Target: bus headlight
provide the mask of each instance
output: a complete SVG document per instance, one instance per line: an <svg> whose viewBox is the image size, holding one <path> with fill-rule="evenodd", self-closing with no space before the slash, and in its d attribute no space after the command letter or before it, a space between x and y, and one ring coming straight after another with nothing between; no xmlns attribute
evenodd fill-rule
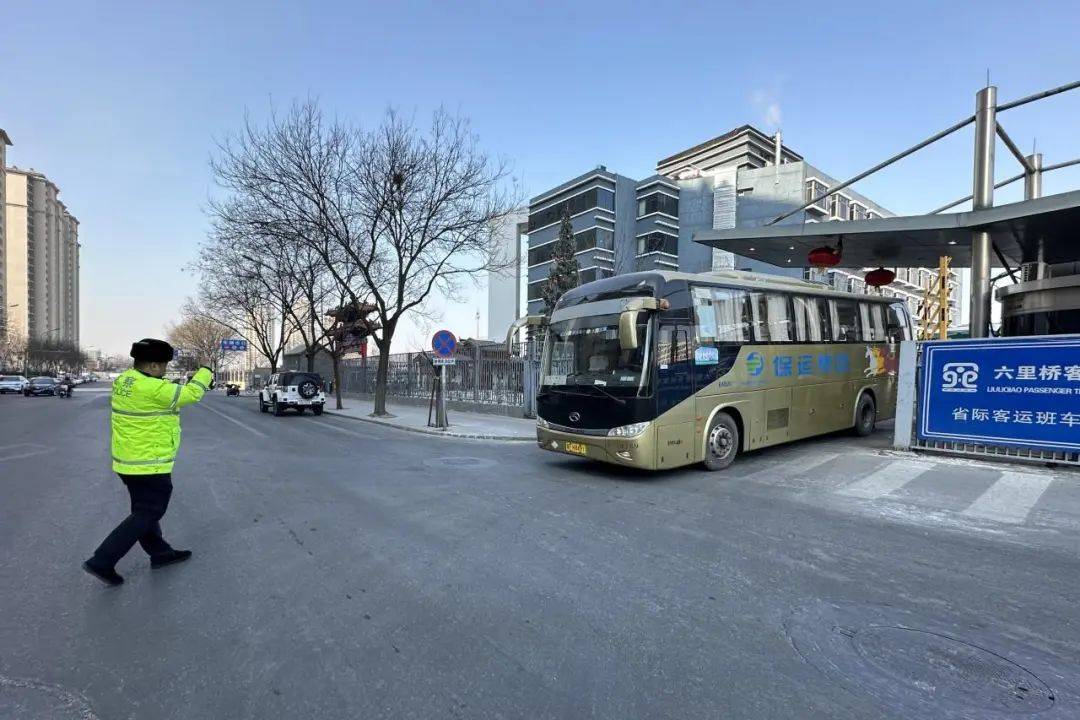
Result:
<svg viewBox="0 0 1080 720"><path fill-rule="evenodd" d="M649 422L641 422L622 426L611 429L608 433L608 437L633 437L642 434L648 426Z"/></svg>
<svg viewBox="0 0 1080 720"><path fill-rule="evenodd" d="M541 417L537 416L537 427L540 428L545 428L545 429L550 427L549 423Z"/></svg>

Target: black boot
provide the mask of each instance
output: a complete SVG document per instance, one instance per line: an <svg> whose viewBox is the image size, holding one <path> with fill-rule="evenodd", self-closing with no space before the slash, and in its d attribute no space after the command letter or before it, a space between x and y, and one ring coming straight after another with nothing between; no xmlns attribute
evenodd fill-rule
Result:
<svg viewBox="0 0 1080 720"><path fill-rule="evenodd" d="M92 558L82 564L82 568L87 572L109 586L118 586L124 583L124 579L112 568L104 568L97 566Z"/></svg>
<svg viewBox="0 0 1080 720"><path fill-rule="evenodd" d="M192 556L192 551L188 550L178 550L172 549L167 552L157 555L151 557L151 568L156 569L184 561L188 559Z"/></svg>

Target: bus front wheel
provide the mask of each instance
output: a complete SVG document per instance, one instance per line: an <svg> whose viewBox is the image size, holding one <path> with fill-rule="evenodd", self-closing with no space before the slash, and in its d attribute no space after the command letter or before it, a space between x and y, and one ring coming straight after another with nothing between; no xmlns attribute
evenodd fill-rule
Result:
<svg viewBox="0 0 1080 720"><path fill-rule="evenodd" d="M856 408L854 428L856 435L863 437L870 435L874 432L876 424L876 406L874 400L869 394L864 392L860 397Z"/></svg>
<svg viewBox="0 0 1080 720"><path fill-rule="evenodd" d="M729 413L721 411L717 413L713 420L708 433L706 441L704 464L708 470L716 471L725 469L733 462L738 452L740 441L738 425Z"/></svg>

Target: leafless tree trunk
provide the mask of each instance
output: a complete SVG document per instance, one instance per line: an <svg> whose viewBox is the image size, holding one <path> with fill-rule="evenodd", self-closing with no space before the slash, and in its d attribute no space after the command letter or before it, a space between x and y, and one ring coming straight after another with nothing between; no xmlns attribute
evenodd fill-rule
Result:
<svg viewBox="0 0 1080 720"><path fill-rule="evenodd" d="M499 255L494 242L501 225L516 208L520 196L504 162L494 160L480 150L466 120L439 110L424 131L390 110L377 128L364 133L341 121L326 121L315 102L295 103L282 118L274 114L264 128L247 123L243 131L220 146L220 154L212 165L220 185L230 192L230 199L212 206L219 216L228 208L251 235L278 238L292 247L303 246L315 252L343 299L355 304L371 302L379 322L373 337L380 354L376 381L375 414L385 415L389 356L395 331L405 313L424 313L433 291L456 300L464 282L475 281L482 271L504 267L513 260Z"/></svg>

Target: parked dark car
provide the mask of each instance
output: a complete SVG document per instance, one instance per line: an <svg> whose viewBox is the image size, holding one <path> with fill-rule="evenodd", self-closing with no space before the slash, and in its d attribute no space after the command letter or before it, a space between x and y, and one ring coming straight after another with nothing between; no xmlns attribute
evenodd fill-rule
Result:
<svg viewBox="0 0 1080 720"><path fill-rule="evenodd" d="M55 396L57 393L58 385L56 379L52 377L40 376L31 378L23 392L26 397L44 395Z"/></svg>

